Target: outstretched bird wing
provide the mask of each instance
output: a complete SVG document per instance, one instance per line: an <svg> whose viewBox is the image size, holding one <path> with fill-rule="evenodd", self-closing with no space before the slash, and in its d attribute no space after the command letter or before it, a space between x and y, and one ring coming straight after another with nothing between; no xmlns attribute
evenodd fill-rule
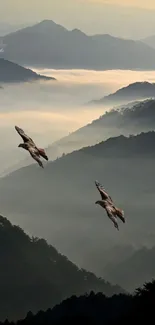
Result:
<svg viewBox="0 0 155 325"><path fill-rule="evenodd" d="M97 188L100 193L102 200L109 200L109 202L113 203L113 200L112 199L105 190L103 186L97 181L95 181L95 184Z"/></svg>
<svg viewBox="0 0 155 325"><path fill-rule="evenodd" d="M17 126L15 126L15 128L18 133L22 138L25 143L27 142L31 142L33 146L34 145L35 147L35 144L31 138L27 135L25 133L22 129Z"/></svg>

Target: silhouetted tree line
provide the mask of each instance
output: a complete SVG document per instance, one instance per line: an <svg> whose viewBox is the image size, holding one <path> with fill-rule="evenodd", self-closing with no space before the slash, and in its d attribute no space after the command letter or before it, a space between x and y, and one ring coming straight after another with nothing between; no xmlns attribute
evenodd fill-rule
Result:
<svg viewBox="0 0 155 325"><path fill-rule="evenodd" d="M96 294L92 292L88 295L84 295L79 297L73 296L71 298L64 301L52 309L48 309L46 312L40 311L34 316L32 312L28 312L27 316L24 320L20 320L15 323L7 320L3 323L1 321L0 325L31 325L58 325L63 324L78 325L85 324L98 325L102 324L107 325L141 324L154 324L155 286L155 281L151 281L153 282L144 284L143 288L139 288L134 295L121 294L112 296L113 297L107 297L101 293Z"/></svg>
<svg viewBox="0 0 155 325"><path fill-rule="evenodd" d="M125 292L118 286L113 286L109 283L95 276L94 274L83 269L80 269L57 251L53 246L49 245L44 239L34 238L35 237L30 238L20 227L12 225L7 219L0 216L0 320L4 321L6 317L10 320L16 320L20 318L24 318L29 310L36 314L40 309L45 310L49 307L53 307L68 297L72 296L74 294L79 296L92 290L95 292L104 292L107 296L111 296L115 293Z"/></svg>

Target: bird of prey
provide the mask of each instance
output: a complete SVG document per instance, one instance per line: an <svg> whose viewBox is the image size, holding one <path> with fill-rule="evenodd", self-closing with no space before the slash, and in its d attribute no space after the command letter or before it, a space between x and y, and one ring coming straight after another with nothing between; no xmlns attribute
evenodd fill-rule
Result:
<svg viewBox="0 0 155 325"><path fill-rule="evenodd" d="M95 184L97 188L100 193L101 197L102 200L99 200L94 203L97 204L98 204L106 210L108 216L112 221L113 222L115 227L116 227L118 231L119 229L117 221L117 217L119 217L123 223L125 223L124 212L120 209L115 206L113 201L112 199L101 184L97 181L95 181Z"/></svg>
<svg viewBox="0 0 155 325"><path fill-rule="evenodd" d="M15 126L15 128L18 133L22 138L23 139L23 143L19 144L18 147L20 147L28 151L34 160L36 160L41 167L44 168L42 161L41 162L40 157L42 157L46 160L48 161L48 158L44 150L45 149L38 148L32 139L27 135L25 133L22 129L17 126Z"/></svg>

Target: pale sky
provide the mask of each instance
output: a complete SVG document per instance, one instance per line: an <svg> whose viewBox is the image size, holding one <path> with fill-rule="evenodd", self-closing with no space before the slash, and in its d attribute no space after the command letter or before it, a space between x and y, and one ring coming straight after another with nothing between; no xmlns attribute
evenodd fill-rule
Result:
<svg viewBox="0 0 155 325"><path fill-rule="evenodd" d="M102 33L102 34L106 33L118 36L137 39L145 37L150 35L155 34L155 0L92 0L23 0L0 0L0 23L5 22L13 24L35 24L35 23L45 19L51 19L69 29L78 28L89 34Z"/></svg>
<svg viewBox="0 0 155 325"><path fill-rule="evenodd" d="M89 2L97 3L97 2L101 4L112 4L124 6L131 6L135 7L151 9L155 9L155 1L153 0L146 1L144 0L85 0Z"/></svg>

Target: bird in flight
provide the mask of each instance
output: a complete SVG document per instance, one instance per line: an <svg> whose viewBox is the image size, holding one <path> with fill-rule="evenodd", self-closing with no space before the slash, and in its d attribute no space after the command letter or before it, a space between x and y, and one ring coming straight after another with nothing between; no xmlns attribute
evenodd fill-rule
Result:
<svg viewBox="0 0 155 325"><path fill-rule="evenodd" d="M44 168L42 161L41 162L40 157L42 157L46 160L48 161L48 158L46 154L44 149L38 148L32 139L27 135L25 133L22 129L17 126L15 126L15 128L18 133L22 138L23 139L23 143L19 144L18 147L20 147L28 151L30 151L29 152L33 159L37 161L40 167Z"/></svg>
<svg viewBox="0 0 155 325"><path fill-rule="evenodd" d="M124 224L125 223L124 212L120 209L115 206L113 201L112 199L101 184L97 181L95 181L95 184L97 188L100 193L101 197L102 200L99 200L94 203L97 204L98 204L106 210L108 216L114 224L115 228L117 228L118 231L119 229L117 219L118 216Z"/></svg>

